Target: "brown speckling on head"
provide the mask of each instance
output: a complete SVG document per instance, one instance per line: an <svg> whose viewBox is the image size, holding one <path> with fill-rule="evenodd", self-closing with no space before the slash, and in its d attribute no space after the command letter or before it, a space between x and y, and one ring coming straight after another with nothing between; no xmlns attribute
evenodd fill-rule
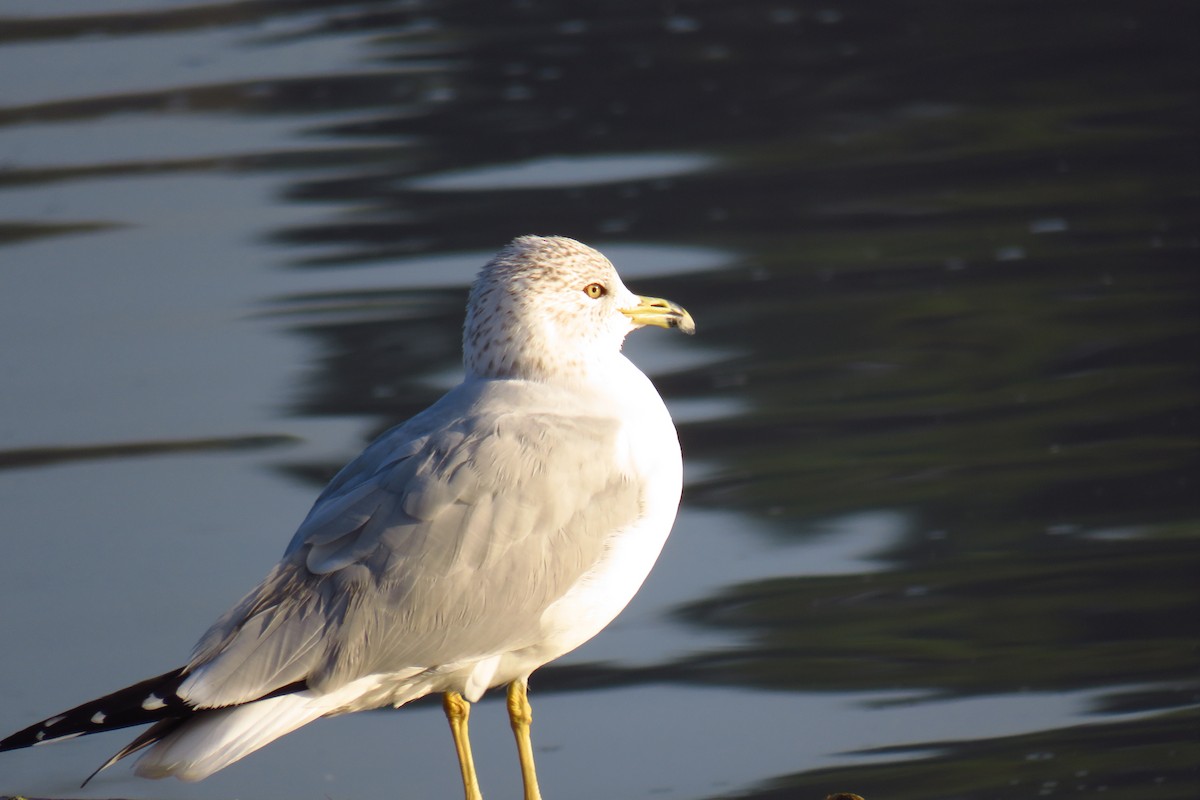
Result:
<svg viewBox="0 0 1200 800"><path fill-rule="evenodd" d="M521 236L505 247L482 269L471 288L464 331L464 364L469 374L489 378L512 377L541 380L586 373L590 360L620 351L624 336L635 327L619 309L636 304L637 298L625 288L611 262L595 249L565 237ZM605 287L605 295L597 299L586 296L585 287L596 282Z"/></svg>

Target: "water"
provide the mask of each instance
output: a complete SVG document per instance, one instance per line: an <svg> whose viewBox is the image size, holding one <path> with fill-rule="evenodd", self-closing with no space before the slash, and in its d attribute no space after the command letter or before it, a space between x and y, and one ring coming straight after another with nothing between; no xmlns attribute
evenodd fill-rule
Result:
<svg viewBox="0 0 1200 800"><path fill-rule="evenodd" d="M1021 798L1070 794L1171 800L1200 794L1197 548L1197 107L1188 5L878 3L608 4L592 11L532 3L272 3L8 2L0 10L0 530L0 728L5 732L182 662L198 634L271 566L324 479L378 431L418 410L455 382L464 288L488 254L520 232L571 234L606 251L635 290L679 300L699 322L694 339L643 331L626 348L660 385L680 425L687 460L685 506L660 564L632 606L605 634L534 677L535 743L548 797L809 798L850 790L871 798ZM317 722L198 785L136 780L120 765L79 791L76 784L127 739L119 733L0 756L0 792L42 796L151 798L446 797L457 791L453 751L436 705ZM501 703L484 701L473 718L474 742L488 798L518 797L519 783Z"/></svg>

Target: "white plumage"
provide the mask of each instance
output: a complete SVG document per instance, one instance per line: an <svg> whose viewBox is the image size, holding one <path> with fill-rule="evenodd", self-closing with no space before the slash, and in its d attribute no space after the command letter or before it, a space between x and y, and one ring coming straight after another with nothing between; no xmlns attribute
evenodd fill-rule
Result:
<svg viewBox="0 0 1200 800"><path fill-rule="evenodd" d="M472 288L464 332L465 380L430 408L380 437L332 480L297 531L280 562L263 581L203 636L186 667L82 706L6 739L0 749L147 721L158 722L112 760L145 749L136 769L139 775L199 780L321 716L405 703L432 692L445 693L468 798L479 797L465 732L466 708L490 687L507 684L529 799L538 796L528 744L527 678L533 670L584 643L608 624L631 599L654 563L674 521L681 489L681 458L674 426L653 384L619 352L625 335L643 324L694 329L689 314L669 302L630 294L607 259L591 248L565 238L521 237L486 266ZM126 708L141 699L141 717Z"/></svg>

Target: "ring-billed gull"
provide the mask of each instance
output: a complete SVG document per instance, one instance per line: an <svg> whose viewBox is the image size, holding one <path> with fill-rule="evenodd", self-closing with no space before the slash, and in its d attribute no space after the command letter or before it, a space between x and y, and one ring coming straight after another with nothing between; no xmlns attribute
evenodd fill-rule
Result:
<svg viewBox="0 0 1200 800"><path fill-rule="evenodd" d="M631 600L659 555L679 508L682 469L678 436L654 385L620 352L625 335L645 324L694 332L691 315L671 301L632 295L604 255L569 238L526 236L514 240L485 266L471 288L463 337L465 380L428 409L382 435L335 477L317 500L269 576L202 636L186 666L54 716L0 741L0 751L143 723L155 723L99 769L141 750L137 775L199 780L319 717L406 703L430 693L442 693L468 800L481 798L467 735L468 708L489 688L507 684L508 713L517 743L526 800L540 798L532 755L527 680L536 668L574 649L601 631Z"/></svg>

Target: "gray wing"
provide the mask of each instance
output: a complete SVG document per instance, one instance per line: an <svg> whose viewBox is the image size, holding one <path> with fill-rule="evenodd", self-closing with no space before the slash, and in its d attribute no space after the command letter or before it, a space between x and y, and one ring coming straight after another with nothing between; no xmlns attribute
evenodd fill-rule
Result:
<svg viewBox="0 0 1200 800"><path fill-rule="evenodd" d="M601 559L611 534L635 521L641 513L641 487L614 465L620 423L608 415L556 413L540 403L541 410L517 413L510 402L491 403L474 399L465 410L453 402L438 405L380 439L340 473L320 497L272 574L203 637L189 666L194 676L181 690L194 704L217 706L249 701L301 679L317 690L329 690L368 674L430 668L535 644L540 614Z"/></svg>

